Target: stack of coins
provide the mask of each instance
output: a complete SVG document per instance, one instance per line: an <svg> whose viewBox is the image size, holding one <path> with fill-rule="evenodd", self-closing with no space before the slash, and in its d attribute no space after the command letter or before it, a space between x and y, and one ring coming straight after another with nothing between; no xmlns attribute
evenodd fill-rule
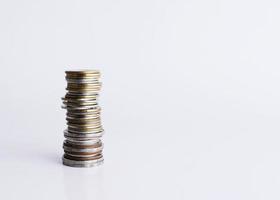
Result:
<svg viewBox="0 0 280 200"><path fill-rule="evenodd" d="M66 95L62 98L63 102L63 106L61 106L67 110L66 116L67 124L67 128L64 132L65 140L63 146L64 151L63 162L64 165L75 167L90 167L99 165L103 163L103 158L102 153L103 145L100 139L104 131L101 124L100 113L101 109L98 105L98 101L99 91L101 87L101 82L99 82L100 72L95 70L82 70L80 71L66 71L67 89Z"/></svg>

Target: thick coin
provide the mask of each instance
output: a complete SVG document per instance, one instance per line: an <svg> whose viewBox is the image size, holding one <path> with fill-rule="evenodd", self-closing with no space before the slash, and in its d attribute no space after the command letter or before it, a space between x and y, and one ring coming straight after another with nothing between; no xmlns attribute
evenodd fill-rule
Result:
<svg viewBox="0 0 280 200"><path fill-rule="evenodd" d="M98 155L98 153L94 154L91 156L75 156L69 155L67 152L66 154L65 152L64 157L71 160L80 161L86 161L93 160L97 160L101 158L102 158L102 154L99 153Z"/></svg>
<svg viewBox="0 0 280 200"><path fill-rule="evenodd" d="M86 161L77 161L68 159L64 157L62 158L63 160L63 164L67 166L76 167L92 167L101 165L104 161L103 157L99 159Z"/></svg>

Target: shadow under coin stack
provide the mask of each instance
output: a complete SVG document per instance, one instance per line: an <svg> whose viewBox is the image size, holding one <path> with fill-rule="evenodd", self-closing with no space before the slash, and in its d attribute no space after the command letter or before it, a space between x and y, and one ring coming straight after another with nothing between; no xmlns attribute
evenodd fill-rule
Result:
<svg viewBox="0 0 280 200"><path fill-rule="evenodd" d="M64 142L63 147L65 153L63 157L63 164L72 167L90 167L99 165L103 163L103 158L102 153L103 145L100 138L103 134L103 129L101 124L100 113L101 108L99 107L97 102L99 94L98 93L101 87L101 82L99 82L100 72L95 70L83 70L79 71L66 71L67 88L65 89L68 91L63 99L63 108L67 109L66 119L68 128L63 132L66 139Z"/></svg>

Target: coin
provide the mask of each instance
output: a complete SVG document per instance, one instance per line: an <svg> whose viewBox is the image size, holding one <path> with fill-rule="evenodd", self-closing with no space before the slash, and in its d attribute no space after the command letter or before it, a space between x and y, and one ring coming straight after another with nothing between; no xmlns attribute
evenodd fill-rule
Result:
<svg viewBox="0 0 280 200"><path fill-rule="evenodd" d="M89 149L90 148L77 148L69 147L64 145L63 147L65 151L74 152L84 152L93 153L99 151L101 151L103 149L103 145L102 147Z"/></svg>
<svg viewBox="0 0 280 200"><path fill-rule="evenodd" d="M91 158L92 161L97 156L101 154L101 151L96 152L92 153L86 152L72 152L64 151L67 156L81 158Z"/></svg>
<svg viewBox="0 0 280 200"><path fill-rule="evenodd" d="M92 167L101 165L104 161L103 157L95 160L83 161L79 161L68 159L64 157L63 158L63 164L67 166L74 167Z"/></svg>
<svg viewBox="0 0 280 200"><path fill-rule="evenodd" d="M71 144L82 145L91 145L101 142L100 139L95 139L85 140L81 141L69 138L66 138L66 142Z"/></svg>
<svg viewBox="0 0 280 200"><path fill-rule="evenodd" d="M96 84L94 83L98 83L100 82L96 79L90 79L86 78L88 79L82 78L78 79L72 78L68 78L66 77L67 84L68 83L91 83Z"/></svg>
<svg viewBox="0 0 280 200"><path fill-rule="evenodd" d="M65 130L64 132L64 136L67 136L75 138L97 138L101 137L104 133L104 131L95 132L91 131L81 131Z"/></svg>
<svg viewBox="0 0 280 200"><path fill-rule="evenodd" d="M97 160L102 158L102 154L100 152L98 153L92 153L92 155L90 156L83 156L86 154L79 154L82 156L74 156L72 155L74 154L70 155L67 153L65 153L64 157L68 159L74 160L77 161L88 161Z"/></svg>
<svg viewBox="0 0 280 200"><path fill-rule="evenodd" d="M102 147L103 145L101 141L99 140L98 142L91 144L72 144L74 143L67 141L69 140L65 140L63 144L66 147L77 149L82 149L80 150L87 149L94 149L94 150Z"/></svg>

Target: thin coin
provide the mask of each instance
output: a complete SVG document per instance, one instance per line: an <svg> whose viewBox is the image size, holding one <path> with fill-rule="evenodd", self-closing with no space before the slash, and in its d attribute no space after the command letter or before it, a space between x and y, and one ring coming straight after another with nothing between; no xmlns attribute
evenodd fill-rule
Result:
<svg viewBox="0 0 280 200"><path fill-rule="evenodd" d="M67 154L69 156L73 157L88 158L92 158L101 154L103 152L101 151L93 153L83 152L84 153L78 152L72 152L64 151L66 155Z"/></svg>
<svg viewBox="0 0 280 200"><path fill-rule="evenodd" d="M83 152L94 153L100 151L102 151L103 147L103 145L99 146L101 147L91 148L78 148L70 147L63 145L63 149L66 151L73 152Z"/></svg>
<svg viewBox="0 0 280 200"><path fill-rule="evenodd" d="M100 142L102 141L99 139L95 139L87 140L79 141L78 139L78 141L74 139L66 139L66 142L71 144L78 145L93 145Z"/></svg>
<svg viewBox="0 0 280 200"><path fill-rule="evenodd" d="M88 74L93 73L93 74L97 73L100 74L100 71L99 70L87 69L83 69L81 70L78 69L74 70L66 70L65 73L68 74Z"/></svg>
<svg viewBox="0 0 280 200"><path fill-rule="evenodd" d="M76 79L68 78L66 77L67 84L68 83L73 83L80 84L84 84L88 83L95 84L99 83L99 80L95 78L94 79L90 79L86 78L87 79L82 78Z"/></svg>
<svg viewBox="0 0 280 200"><path fill-rule="evenodd" d="M72 132L81 133L95 133L102 132L103 130L102 126L94 128L77 128L72 126L68 126L68 131Z"/></svg>
<svg viewBox="0 0 280 200"><path fill-rule="evenodd" d="M77 131L65 130L64 132L64 136L74 138L85 138L89 139L94 138L92 139L100 138L102 135L103 137L104 131L94 132L90 131L92 132L86 131Z"/></svg>
<svg viewBox="0 0 280 200"><path fill-rule="evenodd" d="M67 140L65 140L63 144L65 146L72 148L87 149L100 148L102 146L102 142L99 140L98 142L91 144L85 144L87 145L83 144L74 144L70 142Z"/></svg>

